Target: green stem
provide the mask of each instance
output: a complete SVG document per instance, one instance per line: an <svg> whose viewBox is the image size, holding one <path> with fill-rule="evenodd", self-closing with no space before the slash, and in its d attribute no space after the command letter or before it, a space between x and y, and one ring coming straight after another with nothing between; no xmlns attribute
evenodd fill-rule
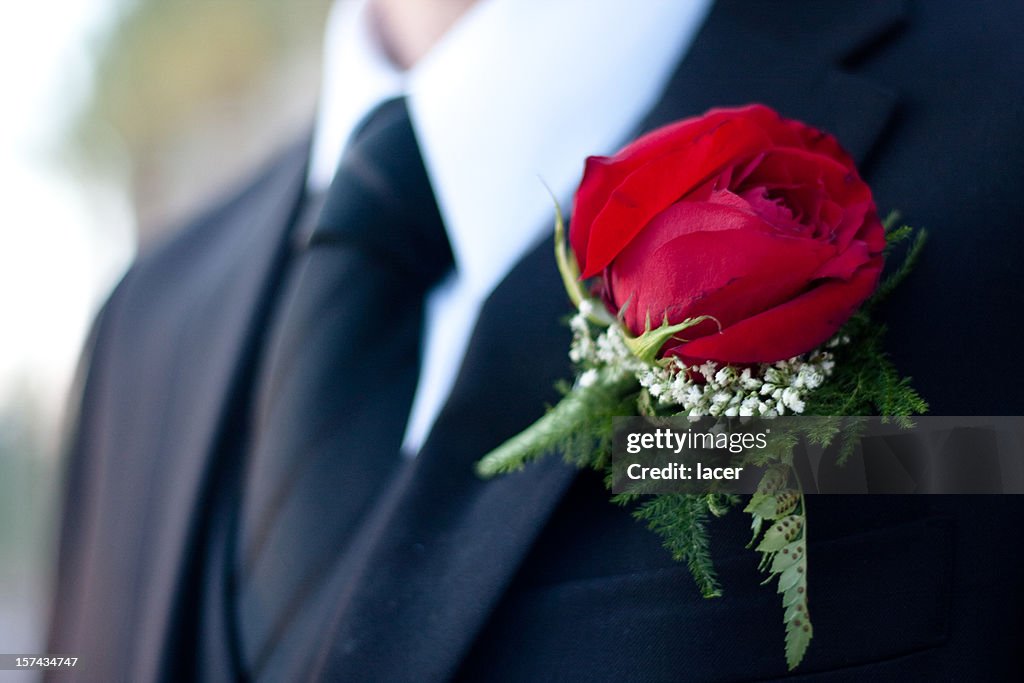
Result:
<svg viewBox="0 0 1024 683"><path fill-rule="evenodd" d="M807 516L804 489L797 468L791 464L790 467L793 473L799 493L799 502L801 514L804 518L801 530L801 538L806 544L807 536Z"/></svg>
<svg viewBox="0 0 1024 683"><path fill-rule="evenodd" d="M596 380L586 387L577 385L548 412L529 427L489 453L476 464L477 475L485 478L520 469L529 461L540 457L550 451L572 433L586 427L591 418L601 407L618 400L637 384L632 374L616 369L605 369L599 370Z"/></svg>

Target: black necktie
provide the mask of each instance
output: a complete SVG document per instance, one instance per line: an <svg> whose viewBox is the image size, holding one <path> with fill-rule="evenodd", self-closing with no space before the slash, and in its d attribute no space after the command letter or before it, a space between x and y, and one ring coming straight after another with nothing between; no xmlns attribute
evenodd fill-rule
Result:
<svg viewBox="0 0 1024 683"><path fill-rule="evenodd" d="M399 450L418 374L424 295L452 266L451 252L403 100L385 102L367 118L346 152L311 234L299 235L303 245L289 271L257 381L254 430L245 479L237 560L236 624L242 668L255 677L288 628L344 553L345 545L380 488L401 462Z"/></svg>

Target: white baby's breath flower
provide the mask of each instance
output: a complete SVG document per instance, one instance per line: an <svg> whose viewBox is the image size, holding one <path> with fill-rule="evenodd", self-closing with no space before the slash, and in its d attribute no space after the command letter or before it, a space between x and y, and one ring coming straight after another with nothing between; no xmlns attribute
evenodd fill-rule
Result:
<svg viewBox="0 0 1024 683"><path fill-rule="evenodd" d="M740 378L741 387L746 390L753 390L760 389L763 383L762 379L752 376L751 368L745 368Z"/></svg>
<svg viewBox="0 0 1024 683"><path fill-rule="evenodd" d="M782 391L782 404L791 410L796 413L802 413L805 407L805 402L800 398L801 394L797 387L789 387Z"/></svg>
<svg viewBox="0 0 1024 683"><path fill-rule="evenodd" d="M708 382L712 381L716 370L716 364L710 361L708 361L700 365L698 369L701 374Z"/></svg>
<svg viewBox="0 0 1024 683"><path fill-rule="evenodd" d="M575 363L591 367L582 373L577 381L580 386L590 386L599 376L594 367L613 367L632 373L643 388L662 406L677 406L679 412L694 419L710 415L773 417L790 413L803 413L808 396L825 382L834 370L835 362L831 353L821 349L789 359L738 368L709 361L695 365L688 365L678 358L666 359L652 366L640 360L629 350L620 327L614 324L595 336L592 325L585 316L592 311L592 303L584 302L569 323L574 336L569 356ZM826 346L830 349L849 340L830 341Z"/></svg>
<svg viewBox="0 0 1024 683"><path fill-rule="evenodd" d="M749 396L744 398L739 407L738 412L740 416L747 417L753 416L760 413L758 407L760 402L756 396Z"/></svg>
<svg viewBox="0 0 1024 683"><path fill-rule="evenodd" d="M849 336L844 334L845 335L838 335L834 337L826 343L826 348L835 348L839 346L848 344L851 341Z"/></svg>

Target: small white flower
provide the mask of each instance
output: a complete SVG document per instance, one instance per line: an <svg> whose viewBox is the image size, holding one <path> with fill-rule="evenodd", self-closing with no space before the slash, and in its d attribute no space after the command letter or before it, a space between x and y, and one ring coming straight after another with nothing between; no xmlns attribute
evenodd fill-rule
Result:
<svg viewBox="0 0 1024 683"><path fill-rule="evenodd" d="M582 388L587 388L593 385L597 381L598 375L597 370L593 369L588 369L579 375L577 382L578 386Z"/></svg>
<svg viewBox="0 0 1024 683"><path fill-rule="evenodd" d="M795 388L789 387L782 392L782 404L791 410L796 413L802 413L805 407L805 403L801 398L800 392Z"/></svg>
<svg viewBox="0 0 1024 683"><path fill-rule="evenodd" d="M716 366L714 362L708 361L703 364L699 366L698 370L705 379L707 381L712 381L715 374L715 370Z"/></svg>
<svg viewBox="0 0 1024 683"><path fill-rule="evenodd" d="M742 401L739 408L739 415L745 417L753 416L760 413L759 408L760 402L756 396L749 396Z"/></svg>
<svg viewBox="0 0 1024 683"><path fill-rule="evenodd" d="M578 376L577 383L580 387L592 386L599 376L598 368L605 367L617 368L631 373L659 404L677 406L677 411L695 418L722 415L748 417L759 415L768 418L788 413L802 413L806 408L807 396L824 383L834 370L834 358L830 352L820 349L790 359L738 368L709 361L690 367L677 357L659 365L648 365L634 356L626 344L620 326L612 325L594 337L594 328L586 316L594 311L594 303L582 300L577 313L570 320L573 339L569 354L573 362L588 367ZM829 348L850 341L845 337L836 337L827 344Z"/></svg>
<svg viewBox="0 0 1024 683"><path fill-rule="evenodd" d="M746 368L741 376L741 379L740 383L743 389L748 390L753 390L760 389L763 383L760 379L752 376L749 368Z"/></svg>

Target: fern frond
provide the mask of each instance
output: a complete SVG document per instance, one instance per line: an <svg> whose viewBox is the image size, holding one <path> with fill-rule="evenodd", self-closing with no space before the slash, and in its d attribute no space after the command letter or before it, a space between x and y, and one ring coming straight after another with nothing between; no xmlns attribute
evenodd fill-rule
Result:
<svg viewBox="0 0 1024 683"><path fill-rule="evenodd" d="M648 528L662 537L664 546L675 560L686 563L703 597L708 598L721 596L722 592L713 564L707 527L708 517L710 513L706 496L674 493L657 495L634 510L634 516L647 524Z"/></svg>

